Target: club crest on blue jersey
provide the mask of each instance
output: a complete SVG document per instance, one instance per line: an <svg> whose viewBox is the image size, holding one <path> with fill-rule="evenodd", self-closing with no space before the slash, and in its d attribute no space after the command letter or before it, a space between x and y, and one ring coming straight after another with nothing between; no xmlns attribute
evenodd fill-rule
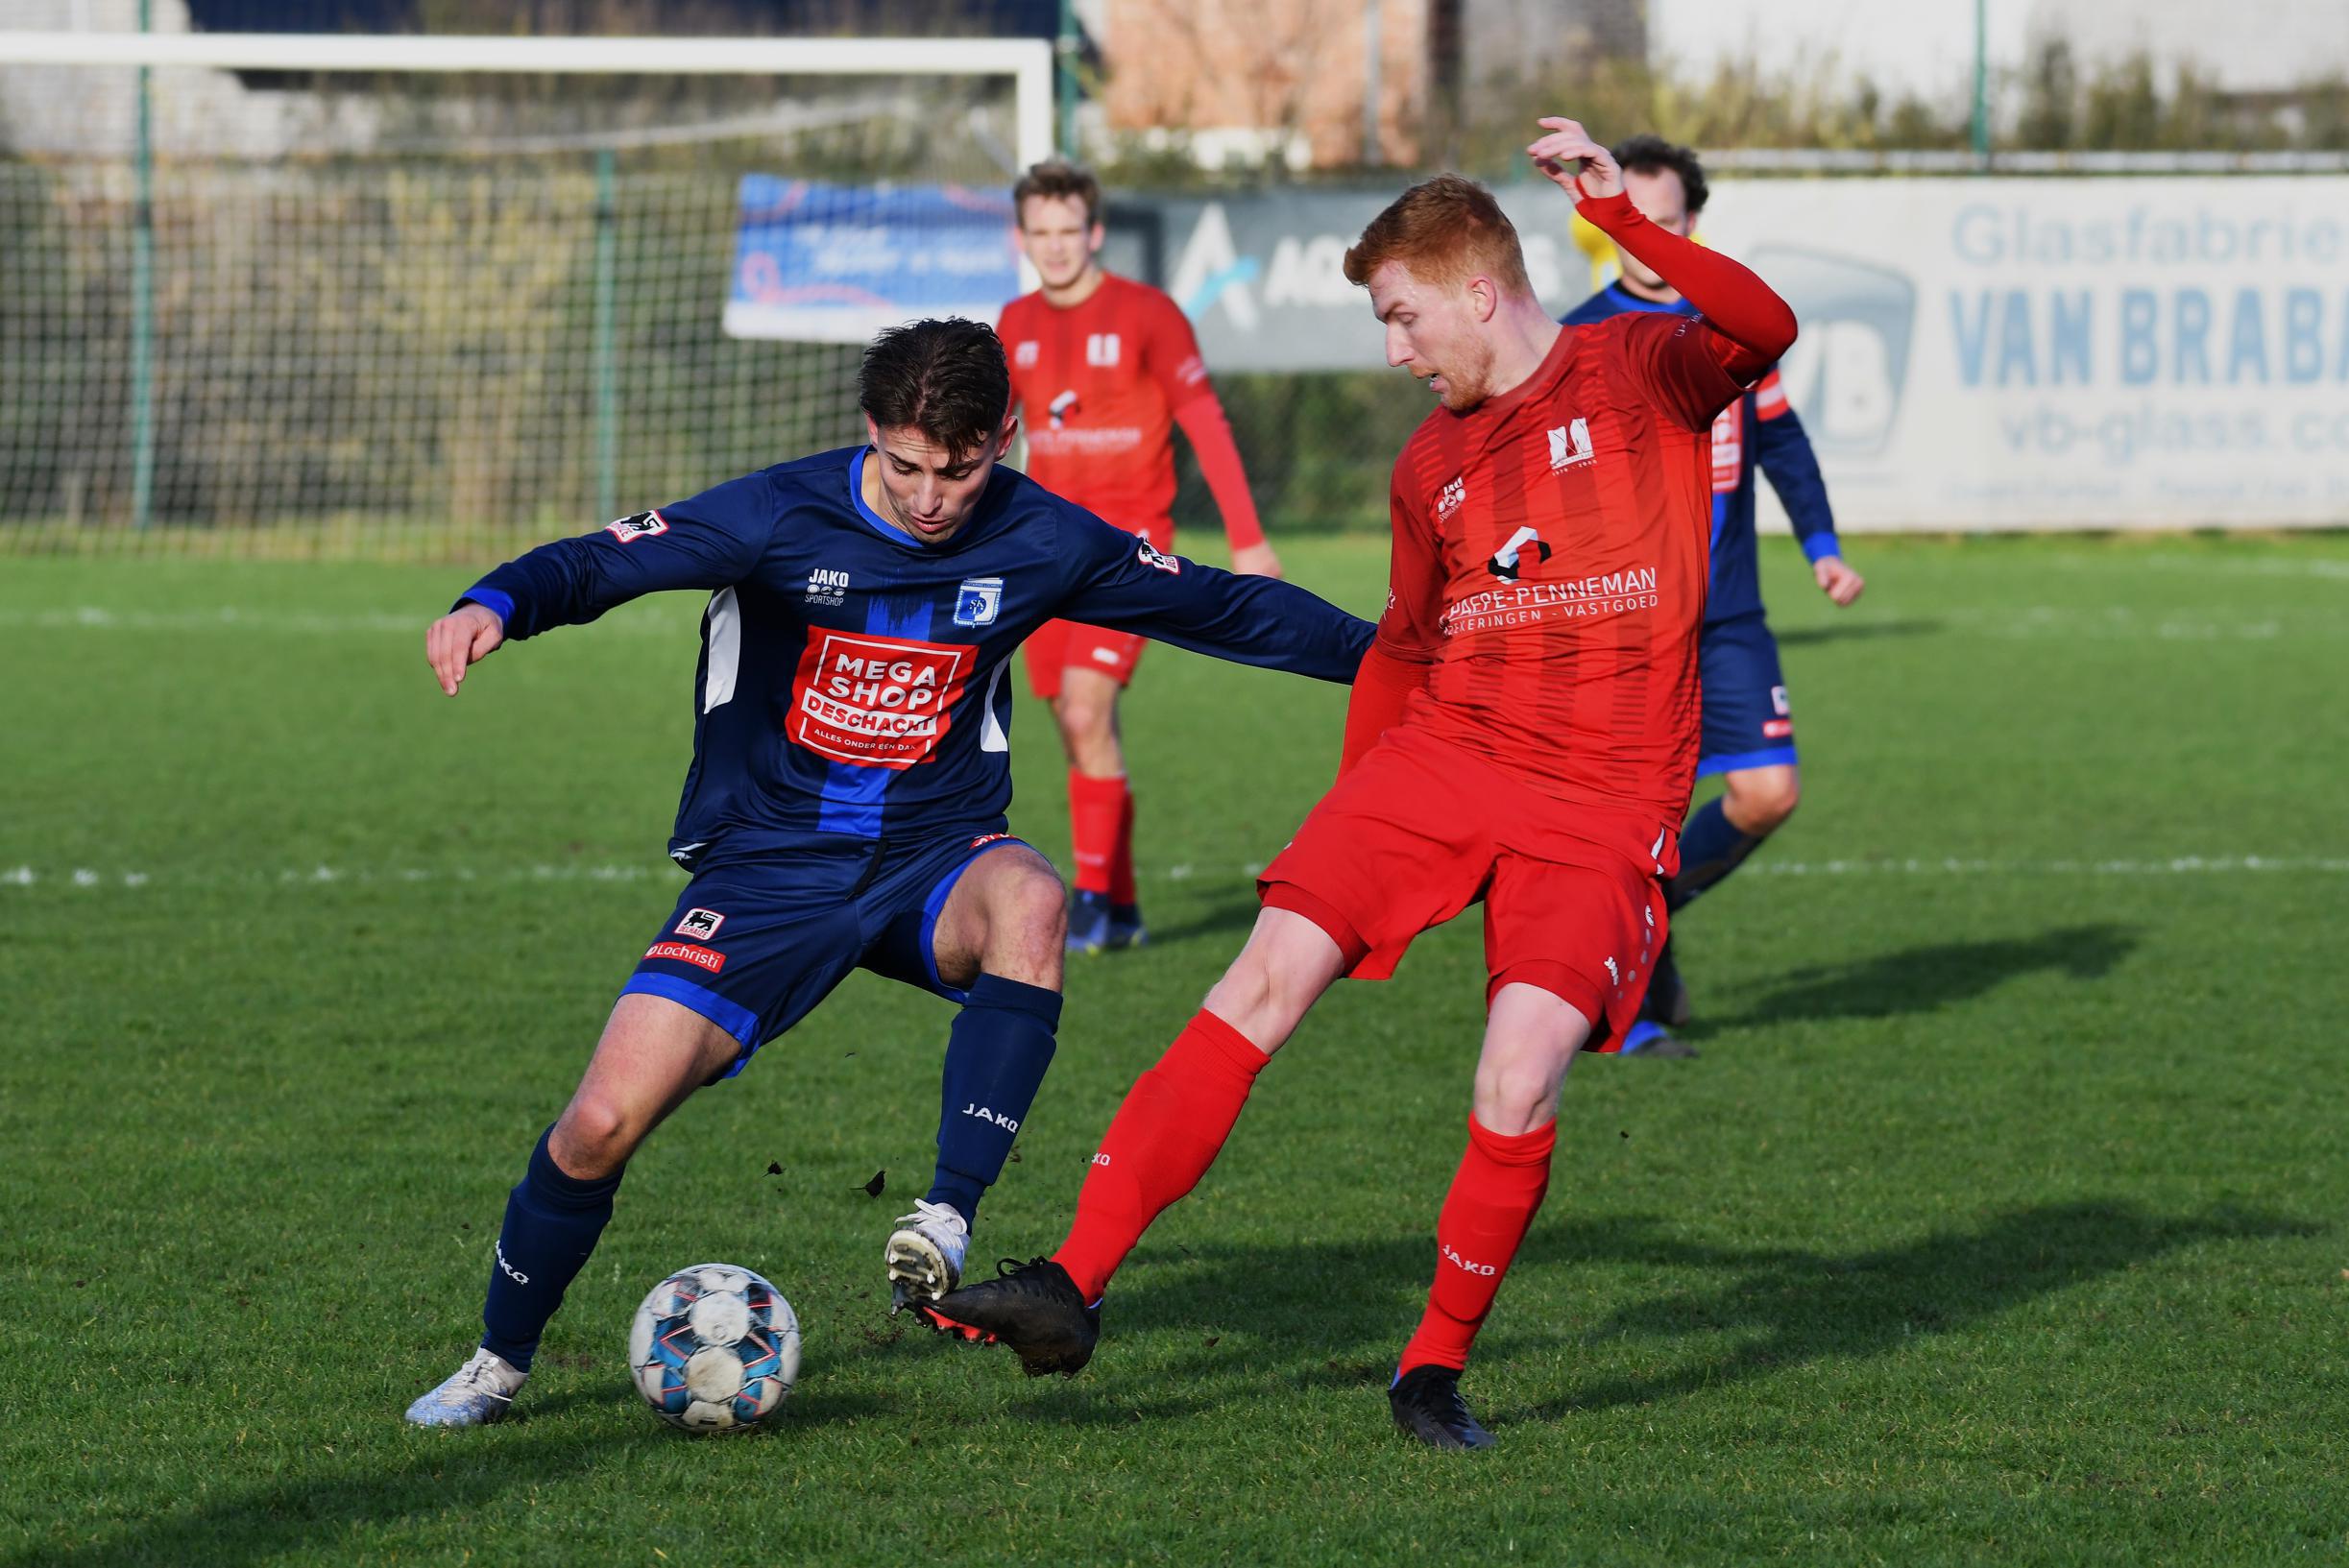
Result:
<svg viewBox="0 0 2349 1568"><path fill-rule="evenodd" d="M959 586L953 615L955 624L966 627L980 627L993 624L997 620L1001 608L1004 584L1001 576L964 579Z"/></svg>

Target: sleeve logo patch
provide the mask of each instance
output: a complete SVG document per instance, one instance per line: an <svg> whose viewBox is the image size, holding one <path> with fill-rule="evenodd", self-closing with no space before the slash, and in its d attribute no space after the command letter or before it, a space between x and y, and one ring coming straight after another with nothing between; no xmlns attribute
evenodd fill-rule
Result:
<svg viewBox="0 0 2349 1568"><path fill-rule="evenodd" d="M656 510L640 513L609 523L604 530L623 543L632 543L639 539L667 532L670 524Z"/></svg>
<svg viewBox="0 0 2349 1568"><path fill-rule="evenodd" d="M812 628L796 674L787 731L790 740L817 756L851 764L904 769L925 760L949 733L953 711L974 667L976 648Z"/></svg>
<svg viewBox="0 0 2349 1568"><path fill-rule="evenodd" d="M1179 575L1181 568L1180 559L1162 553L1146 539L1138 541L1137 559L1143 565L1166 573Z"/></svg>
<svg viewBox="0 0 2349 1568"><path fill-rule="evenodd" d="M727 955L710 949L687 943L664 941L653 945L644 954L645 960L665 960L691 964L713 974L721 972Z"/></svg>

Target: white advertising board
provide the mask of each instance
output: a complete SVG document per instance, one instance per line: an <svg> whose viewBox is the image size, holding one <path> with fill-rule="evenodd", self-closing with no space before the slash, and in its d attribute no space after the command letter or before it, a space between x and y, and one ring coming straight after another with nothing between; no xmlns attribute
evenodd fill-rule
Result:
<svg viewBox="0 0 2349 1568"><path fill-rule="evenodd" d="M1716 189L1703 237L1753 265L1796 305L1803 335L1781 371L1818 451L1842 527L1955 529L2280 526L2349 523L2349 180L2241 177L2202 179L1742 181Z"/></svg>
<svg viewBox="0 0 2349 1568"><path fill-rule="evenodd" d="M1840 526L1848 531L2349 525L2349 178L2238 176L2206 178L1743 180L1716 183L1699 236L1754 266L1794 303L1803 327L1782 377L1821 457ZM1290 372L1378 367L1382 342L1364 295L1342 277L1342 253L1392 190L1161 202L1165 284L1193 318L1212 368ZM1570 309L1591 286L1563 193L1531 180L1496 191L1523 236L1533 280L1554 312Z"/></svg>

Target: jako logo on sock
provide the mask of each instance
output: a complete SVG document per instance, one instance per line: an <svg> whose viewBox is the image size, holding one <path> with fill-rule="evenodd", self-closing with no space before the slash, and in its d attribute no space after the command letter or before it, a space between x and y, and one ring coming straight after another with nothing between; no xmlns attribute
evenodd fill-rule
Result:
<svg viewBox="0 0 2349 1568"><path fill-rule="evenodd" d="M1491 1277L1497 1273L1497 1266L1473 1263L1464 1258L1446 1243L1439 1247L1442 1258L1468 1272L1485 1277Z"/></svg>
<svg viewBox="0 0 2349 1568"><path fill-rule="evenodd" d="M529 1282L529 1276L514 1268L503 1256L501 1242L494 1243L497 1265L500 1270L518 1284L526 1286Z"/></svg>
<svg viewBox="0 0 2349 1568"><path fill-rule="evenodd" d="M1005 1130L1015 1133L1019 1130L1019 1121L975 1104L967 1104L962 1114L986 1121Z"/></svg>
<svg viewBox="0 0 2349 1568"><path fill-rule="evenodd" d="M1104 1152L1097 1152L1091 1156L1089 1163L1096 1166L1108 1166L1111 1162L1111 1156Z"/></svg>

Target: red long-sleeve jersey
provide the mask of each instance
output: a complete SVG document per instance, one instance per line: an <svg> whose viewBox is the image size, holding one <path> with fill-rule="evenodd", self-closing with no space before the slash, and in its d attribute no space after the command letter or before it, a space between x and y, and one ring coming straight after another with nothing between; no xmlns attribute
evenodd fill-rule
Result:
<svg viewBox="0 0 2349 1568"><path fill-rule="evenodd" d="M1621 197L1581 205L1716 318L1632 314L1562 331L1538 370L1521 384L1465 412L1434 411L1404 446L1390 483L1393 541L1390 597L1375 645L1388 669L1363 672L1355 700L1362 713L1392 712L1395 688L1412 686L1400 719L1490 759L1551 796L1593 812L1624 811L1639 822L1677 821L1692 788L1699 728L1698 639L1705 610L1710 510L1707 436L1713 418L1791 344L1795 326L1783 303L1746 269L1653 228ZM1349 753L1368 738L1360 722L1349 736Z"/></svg>
<svg viewBox="0 0 2349 1568"><path fill-rule="evenodd" d="M1107 274L1093 294L1075 307L1054 307L1037 291L1007 303L997 327L1009 360L1014 398L1022 410L1029 444L1028 473L1049 490L1164 546L1176 484L1171 430L1178 422L1192 442L1235 549L1264 539L1235 446L1187 319L1169 295L1149 285Z"/></svg>

